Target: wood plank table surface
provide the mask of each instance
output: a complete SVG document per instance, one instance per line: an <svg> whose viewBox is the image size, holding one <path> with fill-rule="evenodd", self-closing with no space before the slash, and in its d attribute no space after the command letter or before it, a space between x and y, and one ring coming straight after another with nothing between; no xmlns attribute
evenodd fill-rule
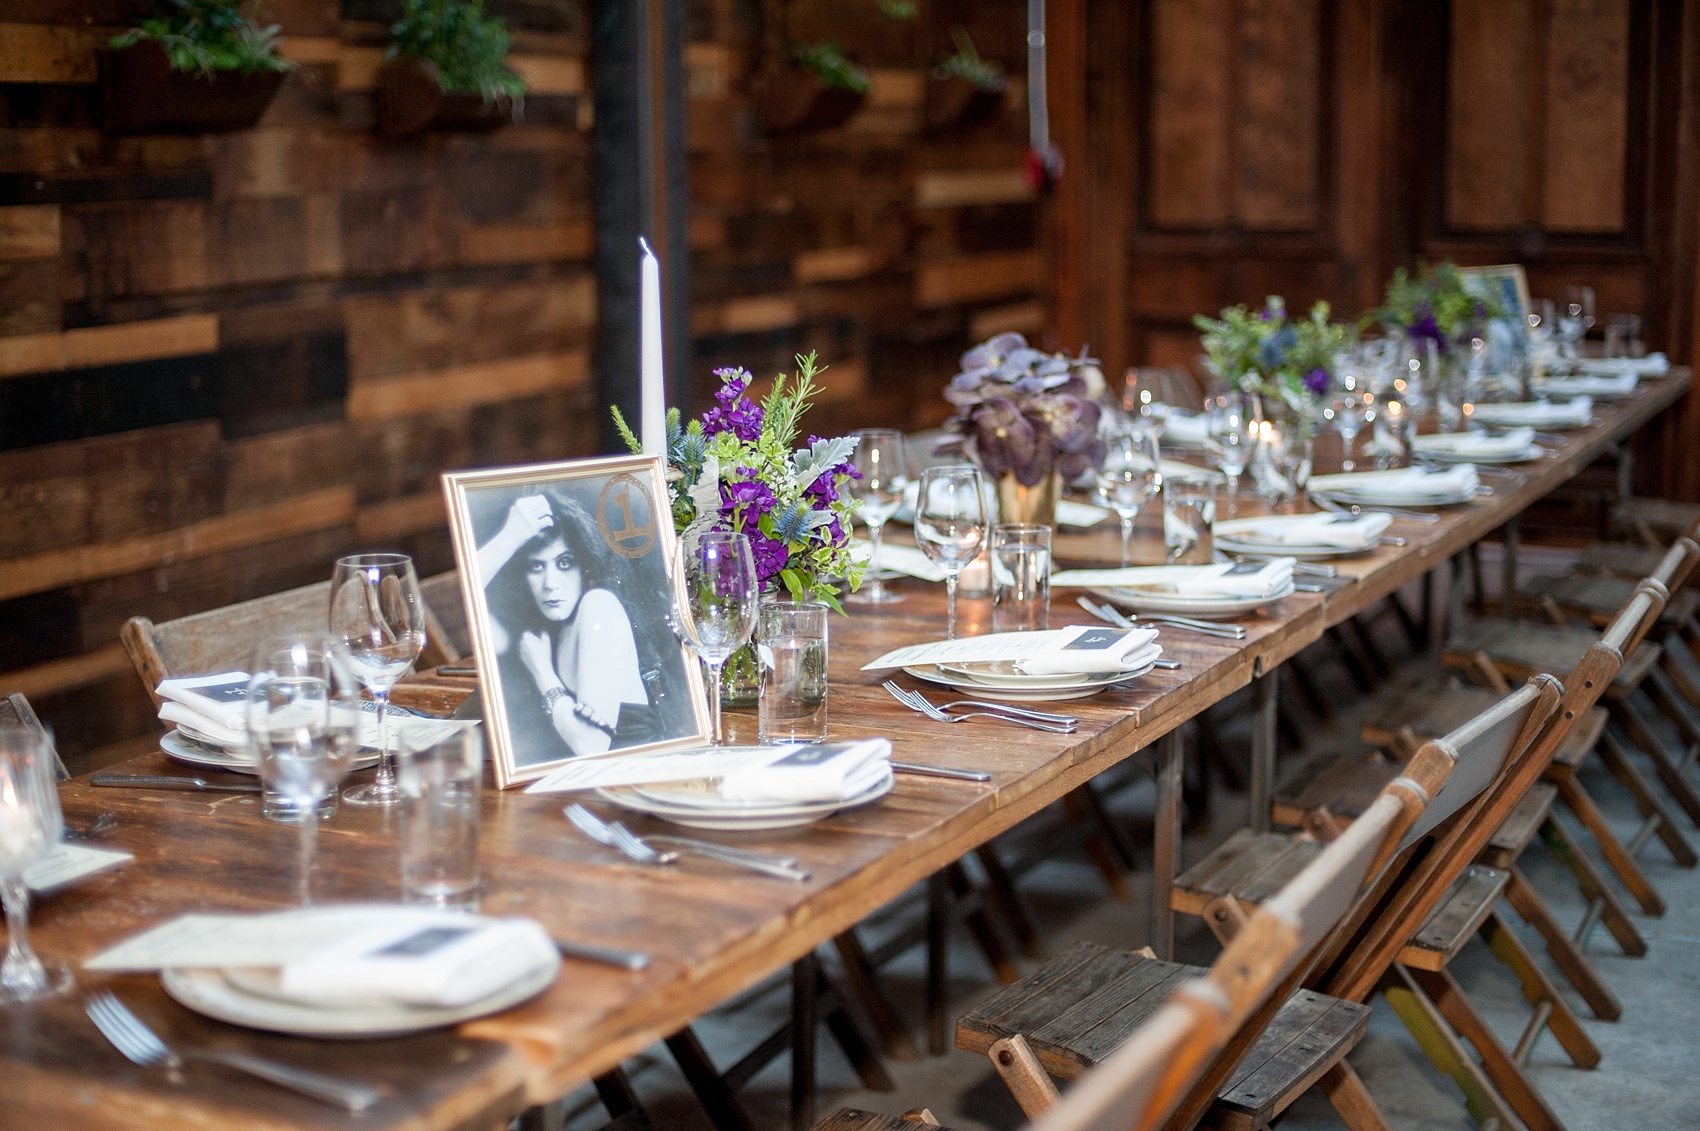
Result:
<svg viewBox="0 0 1700 1131"><path fill-rule="evenodd" d="M83 1017L75 998L5 1012L0 1064L8 1082L0 1126L488 1128L530 1104L552 1100L782 969L951 862L1117 763L1135 755L1153 759L1161 805L1154 891L1165 892L1177 864L1179 745L1172 737L1184 721L1263 676L1336 625L1505 523L1687 392L1689 373L1676 369L1628 401L1596 406L1596 422L1542 461L1483 478L1494 494L1446 511L1433 526L1396 519L1390 531L1409 543L1337 563L1354 582L1327 594L1295 594L1244 620L1249 636L1239 644L1165 630L1162 643L1182 669L1153 672L1133 686L1067 704L1082 719L1078 734L1057 736L987 721L935 724L901 708L860 665L889 648L943 636L944 602L940 587L903 582L903 604L854 610L832 626L830 716L834 736L889 735L899 760L989 771L987 784L902 775L887 799L803 829L716 835L730 842L794 854L812 871L804 884L734 873L706 861L659 869L636 865L576 834L560 816L565 797L487 790L482 805L483 912L534 916L555 938L645 951L654 957L647 970L631 972L569 959L554 986L528 1005L445 1032L379 1041L308 1041L255 1033L207 1021L170 1002L152 977L114 977L113 986L144 1015L184 1041L232 1045L391 1086L394 1096L358 1120L213 1068L190 1067L181 1083L121 1061ZM119 825L100 841L136 854L132 864L38 901L33 936L43 955L75 963L141 929L187 911L278 909L296 900L296 829L262 820L253 796L96 789L80 778L61 788L67 823L73 830L110 811ZM320 829L317 895L324 902L397 898L397 848L394 815L345 807ZM426 675L414 682L415 693L444 706L464 695L470 681ZM988 601L963 601L964 633L987 630ZM131 772L179 772L155 753L112 768ZM1080 621L1071 592L1054 593L1053 625ZM638 818L638 832L661 829Z"/></svg>

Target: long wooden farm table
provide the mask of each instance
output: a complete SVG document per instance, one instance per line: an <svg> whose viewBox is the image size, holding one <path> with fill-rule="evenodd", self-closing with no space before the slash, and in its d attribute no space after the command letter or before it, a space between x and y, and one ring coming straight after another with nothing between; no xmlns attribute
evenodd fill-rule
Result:
<svg viewBox="0 0 1700 1131"><path fill-rule="evenodd" d="M554 986L529 1005L447 1031L379 1041L339 1042L276 1037L209 1022L170 1002L152 976L110 979L121 995L158 1026L185 1041L241 1047L391 1085L395 1096L357 1120L244 1078L192 1066L182 1081L125 1063L95 1032L73 997L26 1009L0 1010L1 1127L242 1127L487 1128L607 1071L718 1004L786 967L942 868L1126 758L1149 757L1159 788L1153 892L1166 893L1179 861L1180 724L1247 684L1273 689L1273 669L1339 623L1495 530L1680 397L1691 379L1683 369L1645 385L1635 399L1597 408L1595 423L1541 462L1485 478L1495 493L1449 511L1433 526L1396 520L1391 531L1408 542L1338 564L1354 582L1327 594L1296 594L1247 619L1248 639L1235 644L1173 631L1163 641L1180 670L1154 672L1133 687L1070 703L1082 719L1078 734L1056 735L992 723L937 724L901 708L860 665L889 648L943 635L944 607L938 587L907 586L903 604L855 610L832 627L831 728L837 736L888 735L900 760L990 771L987 784L902 775L886 800L803 829L743 835L738 842L793 853L813 872L809 882L793 883L690 865L664 869L634 865L572 831L560 815L564 797L487 791L483 803L484 912L533 916L559 939L647 951L654 961L636 973L569 959ZM134 863L38 902L33 936L43 954L75 963L142 928L191 910L272 909L295 899L295 830L262 820L252 796L98 789L79 779L61 789L68 826L74 829L109 811L119 826L101 840L135 853ZM318 895L323 902L397 897L395 821L380 813L345 807L320 828ZM1273 770L1273 694L1254 696L1263 718L1253 812L1265 812ZM1152 942L1166 954L1172 929L1165 898L1152 908ZM119 767L132 772L179 772L156 753ZM1071 593L1057 592L1053 624L1076 620ZM984 612L965 601L967 632ZM426 678L418 688L428 698L438 686Z"/></svg>

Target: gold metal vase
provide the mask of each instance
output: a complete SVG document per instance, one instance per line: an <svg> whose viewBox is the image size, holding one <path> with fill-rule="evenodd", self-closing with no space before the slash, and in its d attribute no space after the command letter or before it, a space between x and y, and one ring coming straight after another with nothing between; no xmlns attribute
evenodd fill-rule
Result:
<svg viewBox="0 0 1700 1131"><path fill-rule="evenodd" d="M999 521L1003 523L1024 523L1050 526L1054 528L1056 508L1061 492L1062 484L1060 474L1054 470L1032 488L1022 485L1012 473L1005 473L998 479Z"/></svg>

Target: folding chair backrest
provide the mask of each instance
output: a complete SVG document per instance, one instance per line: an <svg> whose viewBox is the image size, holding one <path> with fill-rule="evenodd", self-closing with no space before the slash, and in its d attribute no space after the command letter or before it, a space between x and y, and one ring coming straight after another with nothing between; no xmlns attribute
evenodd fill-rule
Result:
<svg viewBox="0 0 1700 1131"><path fill-rule="evenodd" d="M54 767L56 780L63 781L68 780L70 776L53 743L52 736L42 724L23 693L12 693L0 699L0 726L17 726L28 732L45 738L53 755Z"/></svg>
<svg viewBox="0 0 1700 1131"><path fill-rule="evenodd" d="M1428 755L1388 786L1374 803L1275 895L1255 910L1204 977L1185 982L1131 1038L1078 1083L1035 1127L1044 1131L1121 1131L1158 1126L1191 1091L1229 1042L1247 1047L1268 1024L1316 953L1351 910L1452 769L1453 759Z"/></svg>
<svg viewBox="0 0 1700 1131"><path fill-rule="evenodd" d="M144 617L132 617L121 630L121 639L149 693L158 702L155 689L162 679L246 670L255 644L260 636L290 633L322 633L328 630L329 580L157 624Z"/></svg>

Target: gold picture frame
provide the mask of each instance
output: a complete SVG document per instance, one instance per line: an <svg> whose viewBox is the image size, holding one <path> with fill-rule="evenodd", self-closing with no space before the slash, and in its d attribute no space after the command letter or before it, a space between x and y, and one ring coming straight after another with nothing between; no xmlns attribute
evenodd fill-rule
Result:
<svg viewBox="0 0 1700 1131"><path fill-rule="evenodd" d="M680 594L671 511L660 458L651 456L622 456L443 474L442 481L477 666L492 765L498 789L534 780L574 758L649 753L706 745L712 730L698 661L671 633L672 609Z"/></svg>

